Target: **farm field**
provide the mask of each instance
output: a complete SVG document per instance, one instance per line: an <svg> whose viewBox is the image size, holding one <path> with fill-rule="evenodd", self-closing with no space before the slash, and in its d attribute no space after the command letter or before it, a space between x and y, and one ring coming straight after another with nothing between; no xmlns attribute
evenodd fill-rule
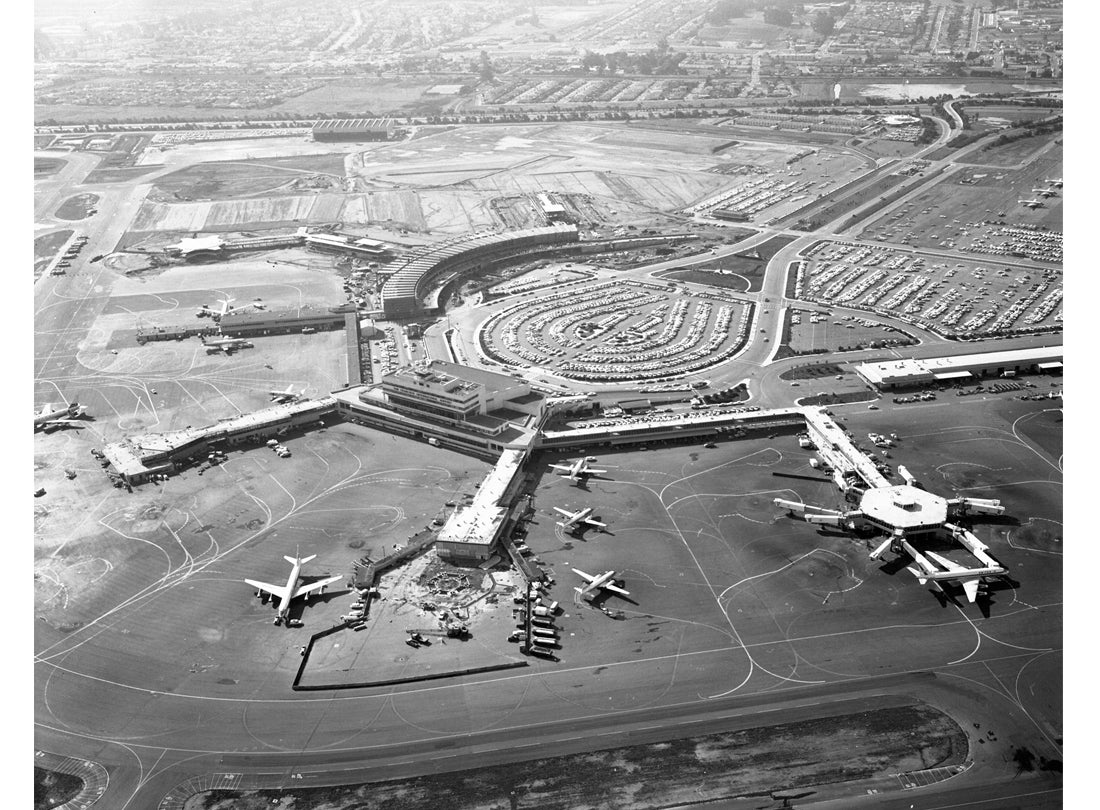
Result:
<svg viewBox="0 0 1100 810"><path fill-rule="evenodd" d="M1061 326L1062 300L1062 276L1061 269L1033 270L997 265L994 261L969 260L962 262L906 251L856 246L841 242L821 242L809 253L796 285L796 297L827 305L842 305L899 318L946 335L1007 334L1021 330Z"/></svg>

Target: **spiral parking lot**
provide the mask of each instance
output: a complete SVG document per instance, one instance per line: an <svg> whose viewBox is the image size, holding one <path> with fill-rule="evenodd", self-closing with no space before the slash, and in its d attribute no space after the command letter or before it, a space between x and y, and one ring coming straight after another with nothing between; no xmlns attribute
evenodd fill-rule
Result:
<svg viewBox="0 0 1100 810"><path fill-rule="evenodd" d="M534 366L561 377L590 382L622 382L642 380L672 380L699 373L731 358L746 344L753 312L752 304L720 291L690 291L673 285L626 279L596 283L580 280L560 286L550 294L528 296L494 313L479 326L479 349L488 360L510 366L528 368Z"/></svg>

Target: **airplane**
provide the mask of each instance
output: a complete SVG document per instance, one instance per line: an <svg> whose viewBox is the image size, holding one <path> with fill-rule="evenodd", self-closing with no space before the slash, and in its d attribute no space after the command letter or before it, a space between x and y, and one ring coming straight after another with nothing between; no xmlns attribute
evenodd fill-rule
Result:
<svg viewBox="0 0 1100 810"><path fill-rule="evenodd" d="M1040 200L1019 200L1018 203L1028 208L1033 209L1046 206L1045 205L1044 201Z"/></svg>
<svg viewBox="0 0 1100 810"><path fill-rule="evenodd" d="M234 351L241 348L253 348L254 344L242 338L223 338L207 341L205 337L200 336L200 339L208 354L222 352L229 354Z"/></svg>
<svg viewBox="0 0 1100 810"><path fill-rule="evenodd" d="M585 580L587 584L582 587L575 587L574 590L583 598L590 601L601 590L607 590L625 596L629 596L629 592L615 585L612 580L615 574L614 570L609 570L597 576L593 576L574 568L573 571Z"/></svg>
<svg viewBox="0 0 1100 810"><path fill-rule="evenodd" d="M1042 197L1052 197L1056 196L1057 192L1055 190L1047 188L1045 189L1034 189L1033 187L1032 191L1036 193Z"/></svg>
<svg viewBox="0 0 1100 810"><path fill-rule="evenodd" d="M63 408L54 410L52 402L45 404L40 411L34 415L34 431L42 430L48 432L63 427L84 427L76 420L85 415L87 408L74 402Z"/></svg>
<svg viewBox="0 0 1100 810"><path fill-rule="evenodd" d="M255 302L232 308L231 304L235 299L228 297L219 301L220 306L215 308L203 304L196 316L201 317L211 317L217 320L232 312L256 306Z"/></svg>
<svg viewBox="0 0 1100 810"><path fill-rule="evenodd" d="M922 586L930 581L941 591L940 581L954 581L961 585L969 602L975 602L983 577L1004 575L1006 571L1003 567L997 566L969 569L931 551L926 551L925 555L947 570L941 571L937 570L925 559L917 555L918 568L909 565L908 570L915 575Z"/></svg>
<svg viewBox="0 0 1100 810"><path fill-rule="evenodd" d="M303 559L295 557L284 556L284 559L294 566L284 587L249 579L244 581L257 589L256 596L260 597L264 592L279 600L274 605L278 612L273 622L276 626L287 620L290 600L304 596L308 599L308 595L315 591L323 592L325 587L344 578L339 575L328 577L306 585L298 585L302 565L316 558L316 554Z"/></svg>
<svg viewBox="0 0 1100 810"><path fill-rule="evenodd" d="M548 466L553 469L566 472L566 477L572 481L579 482L582 477L606 472L606 470L600 470L589 467L588 462L595 460L595 457L587 456L567 465L559 464L552 464Z"/></svg>
<svg viewBox="0 0 1100 810"><path fill-rule="evenodd" d="M290 384L284 391L274 390L269 390L269 394L272 401L280 403L284 403L301 399L304 393L304 389L296 394L293 390L293 384Z"/></svg>
<svg viewBox="0 0 1100 810"><path fill-rule="evenodd" d="M594 520L589 517L593 511L592 507L584 508L576 512L570 512L555 506L554 510L558 512L566 518L555 523L564 529L580 528L580 524L585 524L602 529L606 528L606 524Z"/></svg>
<svg viewBox="0 0 1100 810"><path fill-rule="evenodd" d="M1063 182L1062 178L1057 178L1055 179L1047 179L1043 182L1045 182L1059 188L1063 187Z"/></svg>

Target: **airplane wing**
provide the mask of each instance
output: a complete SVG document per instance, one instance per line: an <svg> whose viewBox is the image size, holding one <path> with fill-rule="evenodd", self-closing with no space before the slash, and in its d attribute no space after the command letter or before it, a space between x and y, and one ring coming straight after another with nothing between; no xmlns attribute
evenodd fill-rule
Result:
<svg viewBox="0 0 1100 810"><path fill-rule="evenodd" d="M323 587L345 578L341 575L336 575L305 585L299 586L295 591L292 598L296 598L318 590Z"/></svg>
<svg viewBox="0 0 1100 810"><path fill-rule="evenodd" d="M600 528L606 528L606 524L586 517L583 521L584 523Z"/></svg>
<svg viewBox="0 0 1100 810"><path fill-rule="evenodd" d="M573 513L558 507L553 507L557 512L568 518L573 518Z"/></svg>
<svg viewBox="0 0 1100 810"><path fill-rule="evenodd" d="M278 586L256 580L246 579L245 582L254 587L260 590L268 593L279 598L280 600L285 599L286 591L285 586Z"/></svg>
<svg viewBox="0 0 1100 810"><path fill-rule="evenodd" d="M45 403L41 408L34 416L41 416L51 412L54 410L54 405L51 403Z"/></svg>
<svg viewBox="0 0 1100 810"><path fill-rule="evenodd" d="M568 472L572 469L570 466L558 464L549 464L550 468L554 469Z"/></svg>
<svg viewBox="0 0 1100 810"><path fill-rule="evenodd" d="M926 551L925 554L949 572L955 573L964 572L968 570L964 567L955 563L949 559L940 555L930 551Z"/></svg>
<svg viewBox="0 0 1100 810"><path fill-rule="evenodd" d="M602 588L616 593L622 595L628 596L630 592L608 582L603 584Z"/></svg>
<svg viewBox="0 0 1100 810"><path fill-rule="evenodd" d="M980 583L980 577L960 580L962 586L969 602L974 603L977 596Z"/></svg>
<svg viewBox="0 0 1100 810"><path fill-rule="evenodd" d="M578 575L588 582L592 582L596 577L574 568L573 571Z"/></svg>

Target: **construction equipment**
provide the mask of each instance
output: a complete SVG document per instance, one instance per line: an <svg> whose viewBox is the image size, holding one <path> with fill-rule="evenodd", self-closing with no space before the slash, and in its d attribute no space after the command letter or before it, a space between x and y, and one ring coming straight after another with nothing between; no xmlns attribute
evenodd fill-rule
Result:
<svg viewBox="0 0 1100 810"><path fill-rule="evenodd" d="M468 627L464 624L452 621L445 623L442 627L434 628L406 628L406 632L414 639L418 636L429 636L453 638L463 638L470 635Z"/></svg>

